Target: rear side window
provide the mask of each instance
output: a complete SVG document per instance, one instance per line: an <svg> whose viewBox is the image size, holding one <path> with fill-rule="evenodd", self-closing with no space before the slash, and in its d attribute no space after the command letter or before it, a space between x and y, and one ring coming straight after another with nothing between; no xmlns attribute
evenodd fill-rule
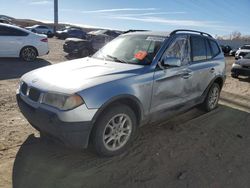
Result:
<svg viewBox="0 0 250 188"><path fill-rule="evenodd" d="M28 33L21 30L9 27L1 26L0 27L0 36L27 36L28 34Z"/></svg>
<svg viewBox="0 0 250 188"><path fill-rule="evenodd" d="M205 40L206 46L206 53L207 59L211 59L213 57L212 53L208 40Z"/></svg>
<svg viewBox="0 0 250 188"><path fill-rule="evenodd" d="M204 38L199 36L191 36L191 42L192 56L192 60L193 62L205 60L207 59L206 46Z"/></svg>
<svg viewBox="0 0 250 188"><path fill-rule="evenodd" d="M213 57L217 56L220 52L220 49L218 45L215 41L211 40L209 40L211 46Z"/></svg>

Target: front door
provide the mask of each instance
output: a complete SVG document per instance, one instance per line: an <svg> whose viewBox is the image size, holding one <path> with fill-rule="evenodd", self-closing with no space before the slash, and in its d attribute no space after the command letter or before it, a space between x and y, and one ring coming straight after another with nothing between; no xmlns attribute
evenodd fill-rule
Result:
<svg viewBox="0 0 250 188"><path fill-rule="evenodd" d="M151 113L154 114L160 112L164 112L178 106L183 104L190 99L189 95L192 88L192 71L188 69L190 58L190 52L189 47L188 36L184 35L175 37L169 46L164 53L160 61L161 63L166 56L171 57L177 58L181 60L181 66L177 67L165 67L164 69L157 67L154 76L154 81L152 98L151 109Z"/></svg>

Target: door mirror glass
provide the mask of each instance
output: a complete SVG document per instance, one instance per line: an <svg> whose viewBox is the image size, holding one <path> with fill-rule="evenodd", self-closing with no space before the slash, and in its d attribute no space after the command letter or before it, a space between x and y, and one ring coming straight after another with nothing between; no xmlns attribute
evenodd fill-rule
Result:
<svg viewBox="0 0 250 188"><path fill-rule="evenodd" d="M182 63L181 64L181 59L177 57L167 57L167 55L164 59L163 64L164 67L180 67Z"/></svg>

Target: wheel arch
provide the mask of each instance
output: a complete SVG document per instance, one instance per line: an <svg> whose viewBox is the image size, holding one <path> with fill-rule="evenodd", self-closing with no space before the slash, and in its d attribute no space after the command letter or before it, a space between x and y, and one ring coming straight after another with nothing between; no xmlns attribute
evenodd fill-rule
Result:
<svg viewBox="0 0 250 188"><path fill-rule="evenodd" d="M205 90L202 95L203 101L207 95L208 92L210 88L213 84L214 83L215 83L219 84L220 88L220 90L221 90L224 84L225 78L225 76L219 75L216 76L211 80L209 84Z"/></svg>
<svg viewBox="0 0 250 188"><path fill-rule="evenodd" d="M39 57L39 54L37 48L31 45L25 45L27 46L22 47L19 53L19 57L21 57L21 54L22 50L28 47L32 47L31 48L35 49L37 57L38 55Z"/></svg>
<svg viewBox="0 0 250 188"><path fill-rule="evenodd" d="M143 114L144 114L142 105L140 101L135 96L129 95L121 95L114 97L109 100L102 105L97 112L93 118L92 122L95 123L96 121L100 116L104 110L116 104L123 104L129 106L134 112L136 116L137 120L137 124L139 125L143 118Z"/></svg>

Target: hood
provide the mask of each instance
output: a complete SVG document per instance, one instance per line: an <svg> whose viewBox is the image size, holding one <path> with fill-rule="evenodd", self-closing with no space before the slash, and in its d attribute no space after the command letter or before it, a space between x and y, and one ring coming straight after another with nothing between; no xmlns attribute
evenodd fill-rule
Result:
<svg viewBox="0 0 250 188"><path fill-rule="evenodd" d="M110 82L115 80L124 78L134 76L140 73L144 67L140 65L124 64L115 62L100 60L92 58L83 58L79 59L70 61L37 69L25 74L21 79L29 85L40 89L46 91L65 93L71 94L82 90L91 87L98 85L102 83Z"/></svg>
<svg viewBox="0 0 250 188"><path fill-rule="evenodd" d="M72 42L70 41L75 42L85 42L88 40L76 38L68 38L65 40L65 44L67 42Z"/></svg>
<svg viewBox="0 0 250 188"><path fill-rule="evenodd" d="M245 52L250 52L250 49L239 49L239 51L238 49L236 53Z"/></svg>
<svg viewBox="0 0 250 188"><path fill-rule="evenodd" d="M240 59L236 61L236 64L243 66L250 66L250 59Z"/></svg>

